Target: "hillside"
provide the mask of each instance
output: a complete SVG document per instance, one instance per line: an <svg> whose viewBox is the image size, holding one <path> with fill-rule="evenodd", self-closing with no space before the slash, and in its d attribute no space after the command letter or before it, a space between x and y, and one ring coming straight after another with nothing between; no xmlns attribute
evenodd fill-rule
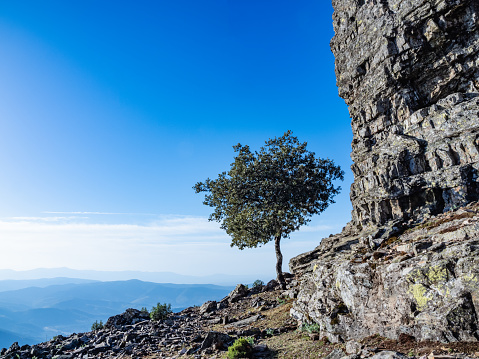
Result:
<svg viewBox="0 0 479 359"><path fill-rule="evenodd" d="M151 308L159 302L164 303L171 303L174 310L179 311L189 306L201 304L211 298L218 299L223 298L232 288L212 285L185 285L152 283L135 280L111 282L97 282L73 280L74 283L41 287L32 287L15 290L0 292L0 329L6 332L0 336L0 346L10 346L12 342L17 341L22 344L32 344L44 341L58 334L67 335L74 332L90 330L92 323L98 320L106 321L110 316L123 312L127 308ZM20 282L19 287L28 283L44 284L52 281ZM15 285L9 281L8 286Z"/></svg>

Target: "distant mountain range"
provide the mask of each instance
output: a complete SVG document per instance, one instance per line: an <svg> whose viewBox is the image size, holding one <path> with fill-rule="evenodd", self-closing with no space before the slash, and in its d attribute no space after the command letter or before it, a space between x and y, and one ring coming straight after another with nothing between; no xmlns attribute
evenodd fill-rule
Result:
<svg viewBox="0 0 479 359"><path fill-rule="evenodd" d="M164 284L135 280L102 282L82 279L61 277L31 280L0 280L0 348L10 346L14 341L18 341L20 345L41 342L49 339L55 335L89 331L93 322L101 319L104 323L110 316L122 313L127 308L141 309L143 307L150 309L158 303L171 303L173 311L179 311L189 306L200 305L208 300L219 300L224 297L232 290L234 286L222 286L203 284Z"/></svg>
<svg viewBox="0 0 479 359"><path fill-rule="evenodd" d="M235 285L239 283L253 283L257 278L266 282L275 277L274 272L269 276L237 275L230 275L220 274L204 276L195 276L185 275L169 272L152 272L130 271L105 271L83 270L78 270L67 268L41 268L25 271L17 271L6 269L0 269L0 280L26 280L52 278L78 278L102 281L121 281L133 279L157 283L195 284L201 284L206 283L220 285Z"/></svg>

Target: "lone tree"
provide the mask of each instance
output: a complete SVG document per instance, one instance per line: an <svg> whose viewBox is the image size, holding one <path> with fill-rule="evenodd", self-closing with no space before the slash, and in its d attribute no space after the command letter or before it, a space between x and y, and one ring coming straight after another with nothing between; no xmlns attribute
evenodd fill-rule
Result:
<svg viewBox="0 0 479 359"><path fill-rule="evenodd" d="M277 261L276 266L277 278L283 289L286 285L282 272L282 262L283 258L280 248L280 238L288 238L291 233L310 221L310 217L323 211L333 202L333 198L341 189L333 185L334 180L343 178L344 172L329 159L316 158L314 152L306 150L307 142L302 143L288 130L283 136L266 141L265 146L253 153L248 146L237 145L232 147L237 154L228 172L221 173L216 180L207 179L203 182L199 182L193 187L196 193L207 192L203 203L214 208L214 212L209 216L209 220L220 222L222 227L232 238L231 246L236 246L240 249L258 247L274 239Z"/></svg>

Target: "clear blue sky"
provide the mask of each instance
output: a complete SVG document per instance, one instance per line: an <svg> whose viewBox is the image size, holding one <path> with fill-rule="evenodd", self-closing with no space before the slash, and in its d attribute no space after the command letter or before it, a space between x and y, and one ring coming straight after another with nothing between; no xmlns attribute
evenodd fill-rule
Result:
<svg viewBox="0 0 479 359"><path fill-rule="evenodd" d="M286 259L316 246L321 238L341 229L350 220L349 187L352 181L350 153L351 131L347 109L335 86L334 59L328 45L332 35L332 7L328 1L306 0L270 0L78 1L0 1L0 241L7 246L0 255L0 267L16 269L65 266L82 269L173 271L186 274L237 273L246 259L251 272L274 273L274 254L271 248L241 251L229 247L228 237L205 220L211 210L192 189L193 184L227 170L235 155L231 147L239 142L258 149L269 137L280 136L289 128L319 156L331 158L347 172L337 203L312 222L310 228L293 235L284 244ZM68 253L79 253L74 259L64 260Z"/></svg>

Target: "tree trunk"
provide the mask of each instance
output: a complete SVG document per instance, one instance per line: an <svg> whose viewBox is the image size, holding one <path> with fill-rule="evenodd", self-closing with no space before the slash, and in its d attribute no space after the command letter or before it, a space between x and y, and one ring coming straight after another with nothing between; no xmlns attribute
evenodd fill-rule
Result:
<svg viewBox="0 0 479 359"><path fill-rule="evenodd" d="M286 284L282 271L282 266L283 256L280 249L280 242L281 236L277 236L276 238L275 236L275 250L277 261L276 265L277 279L283 290L286 289Z"/></svg>

